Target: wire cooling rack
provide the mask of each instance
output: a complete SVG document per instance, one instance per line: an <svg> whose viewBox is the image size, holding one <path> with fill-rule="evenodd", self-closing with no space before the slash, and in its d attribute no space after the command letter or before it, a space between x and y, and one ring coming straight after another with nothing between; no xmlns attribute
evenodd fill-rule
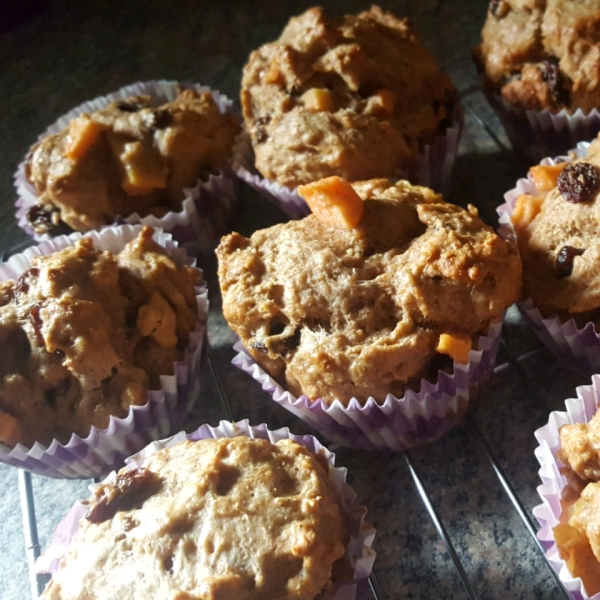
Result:
<svg viewBox="0 0 600 600"><path fill-rule="evenodd" d="M461 156L455 172L453 192L450 200L460 205L475 204L486 222L496 223L495 206L501 202L501 191L512 188L517 177L525 175L526 167L516 164L500 125L483 98L470 65L462 63L447 69L460 90L466 116L466 131L461 144ZM540 379L532 381L530 363L543 363L541 379L562 377L563 371L532 334L522 333L522 324L516 328L517 334L503 333L502 346L495 372L495 380L510 381L520 394L539 409L538 427L545 423L550 409L561 407L549 405L540 389ZM423 467L432 451L426 448L403 452L402 459L430 521L439 536L464 590L464 597L473 600L486 597L485 592L477 591L481 586L473 582L473 567L469 564L465 565L465 552L456 548L457 539L449 531L442 502L431 495L431 479ZM536 527L529 514L531 500L529 495L529 508L525 507L510 477L505 474L506 457L498 456L497 441L491 441L478 420L479 412L467 417L460 432L493 473L536 552L543 555L543 549L536 536ZM38 597L47 581L47 577L38 575L34 572L34 563L41 551L37 530L35 505L31 476L27 472L19 471L19 485L32 599ZM224 385L218 364L209 343L208 368L221 405L222 417L232 421L238 417ZM374 572L370 578L366 596L376 600L393 600L398 594L389 591L386 579L377 574L377 560ZM558 577L545 561L540 560L540 570L547 569L547 578L555 580L552 598L569 598ZM514 592L501 596L507 598L533 598L535 593ZM430 595L411 595L410 586L406 598L427 598L437 596L434 589ZM527 478L532 488L539 484L534 471ZM502 390L495 389L495 400L502 396ZM514 565L504 565L508 574ZM484 396L482 404L489 400ZM375 549L380 550L376 540Z"/></svg>

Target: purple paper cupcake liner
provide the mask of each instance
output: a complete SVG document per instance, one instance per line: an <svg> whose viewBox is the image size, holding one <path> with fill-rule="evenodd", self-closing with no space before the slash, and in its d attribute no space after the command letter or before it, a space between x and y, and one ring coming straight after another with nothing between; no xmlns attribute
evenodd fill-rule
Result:
<svg viewBox="0 0 600 600"><path fill-rule="evenodd" d="M582 328L578 328L573 318L563 323L557 315L543 316L530 297L516 303L524 318L538 336L561 362L575 371L588 376L600 370L600 336L596 333L593 322L588 323ZM518 196L522 194L538 195L532 177L518 179L515 189L509 191L504 195L505 203L496 208L499 215L499 234L504 238L516 242L516 236L510 218L515 207ZM567 155L559 156L555 158L544 158L540 164L545 165L552 165L562 162L572 162L574 157L581 158L587 156L590 142L581 142Z"/></svg>
<svg viewBox="0 0 600 600"><path fill-rule="evenodd" d="M203 281L196 289L198 320L195 331L191 332L189 345L185 352L184 360L174 363L174 376L160 375L161 390L148 390L149 401L144 406L132 406L125 418L111 417L107 429L91 428L89 435L83 439L74 433L67 444L62 444L55 440L47 447L37 442L30 449L20 444L12 448L0 444L0 462L27 470L36 474L58 478L94 478L105 474L123 464L125 458L154 440L162 438L178 430L195 401L199 391L200 381L200 362L204 343L208 310L207 290ZM34 256L47 255L72 245L83 236L79 232L67 236L61 236L29 248L0 265L0 280L14 279L31 267L31 260ZM130 241L136 238L143 226L108 227L99 232L91 232L85 235L93 238L95 248L117 253ZM178 265L194 265L195 261L172 240L171 234L156 229L153 239L167 250Z"/></svg>
<svg viewBox="0 0 600 600"><path fill-rule="evenodd" d="M330 406L320 398L312 401L304 395L297 398L283 388L260 367L246 352L240 341L234 347L238 352L232 363L249 374L262 385L263 389L272 395L273 400L300 418L329 440L339 445L369 450L389 449L399 451L435 440L460 423L482 388L491 378L500 341L502 321L490 325L488 335L479 337L478 348L470 351L468 364L454 362L453 373L438 372L437 384L422 379L420 391L407 390L404 397L398 398L389 394L381 405L371 397L362 405L353 397L346 407L336 399Z"/></svg>
<svg viewBox="0 0 600 600"><path fill-rule="evenodd" d="M580 108L571 114L564 110L555 114L547 110L540 111L526 110L514 107L496 92L484 87L484 93L490 104L498 116L504 127L514 150L519 160L526 162L528 166L539 163L544 157L564 154L570 149L574 147L581 141L591 140L597 136L600 131L600 112L595 108L586 115Z"/></svg>
<svg viewBox="0 0 600 600"><path fill-rule="evenodd" d="M555 411L550 414L548 424L534 432L539 444L534 453L540 465L539 473L542 483L537 489L543 503L533 508L533 513L540 525L537 536L545 550L545 556L552 569L557 573L563 585L573 600L600 600L600 592L590 597L587 593L580 578L573 577L564 560L560 558L552 529L559 524L562 511L561 498L563 489L569 484L568 474L563 463L558 459L557 454L560 447L559 431L562 426L575 423L588 423L598 410L600 403L600 375L593 375L591 385L581 386L576 389L577 397L565 401L566 411Z"/></svg>
<svg viewBox="0 0 600 600"><path fill-rule="evenodd" d="M235 210L237 199L236 178L229 165L219 173L208 177L206 181L199 180L194 187L184 189L185 195L180 211L171 211L160 218L153 215L142 217L136 213L119 218L115 225L123 223L132 224L143 224L170 232L176 240L192 254L214 248L218 242L221 234L225 232ZM159 80L132 84L122 88L115 92L84 103L62 116L39 137L38 141L49 135L58 133L67 127L72 119L84 113L90 113L106 107L112 102L134 95L150 95L156 105L176 100L180 86L201 93L210 92L221 113L230 112L239 120L238 111L233 107L233 102L219 92L198 84L181 84L175 81ZM27 210L37 203L37 191L25 176L25 160L19 164L14 177L14 183L19 196L15 204L17 209L16 216L19 226L29 235L38 241L52 238L49 234L37 235L26 218Z"/></svg>
<svg viewBox="0 0 600 600"><path fill-rule="evenodd" d="M448 127L444 136L437 136L432 144L425 146L423 152L419 154L413 171L405 175L412 183L427 186L442 194L447 195L450 190L452 171L458 151L458 147L464 124L464 112L461 105L457 105L453 115L452 125ZM310 209L302 197L298 195L296 189L292 190L277 183L266 179L257 171L254 165L254 153L248 132L243 132L238 138L233 150L234 155L232 168L236 175L281 209L290 217L296 219L302 218L310 213Z"/></svg>
<svg viewBox="0 0 600 600"><path fill-rule="evenodd" d="M328 588L321 600L355 600L358 589L364 586L371 572L376 553L371 548L377 530L365 523L366 508L357 504L355 491L346 483L346 468L335 468L335 455L320 444L318 440L311 435L298 436L293 434L286 428L270 431L265 424L251 427L247 419L236 423L221 421L218 427L203 425L195 431L186 435L183 431L168 439L154 442L135 455L128 459L125 469L130 470L140 466L146 458L163 448L172 446L186 439L193 442L211 438L230 438L243 435L255 439L263 439L274 443L284 439L291 439L299 443L312 452L323 456L329 464L329 479L340 496L342 511L347 516L350 527L351 540L347 546L346 554L354 571L354 580L336 584ZM56 573L59 568L59 560L67 550L78 528L78 523L88 510L82 502L77 502L57 527L50 548L36 561L36 572L41 573ZM107 479L115 477L114 471Z"/></svg>

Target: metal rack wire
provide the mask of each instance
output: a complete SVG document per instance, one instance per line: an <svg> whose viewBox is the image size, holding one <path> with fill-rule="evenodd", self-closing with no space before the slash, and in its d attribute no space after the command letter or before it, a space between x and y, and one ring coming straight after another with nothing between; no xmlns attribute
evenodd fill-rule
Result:
<svg viewBox="0 0 600 600"><path fill-rule="evenodd" d="M474 600L479 598L443 521L434 505L412 453L407 451L404 455L404 459L417 492L436 530L443 542L461 581L467 598ZM27 558L29 567L31 592L33 599L38 597L46 583L46 577L36 575L34 571L34 563L40 553L33 493L30 474L20 470L19 477L20 493ZM536 535L536 529L503 470L488 441L473 417L467 417L464 428L472 442L480 447L503 490L542 555L544 551ZM467 112L504 156L509 156L510 152L497 134L493 125L489 124L473 107L470 101L471 96L480 92L478 86L472 85L465 88L462 94L462 101ZM504 342L503 349L505 360L495 368L496 374L506 369L512 369L526 390L532 385L521 367L522 362L534 357L541 349L541 345L516 356ZM208 349L208 364L221 404L222 411L228 420L235 420L235 415L220 376L210 343ZM385 591L385 582L380 584L375 575L371 575L367 592L376 600L391 600L391 596ZM557 588L565 599L570 597L562 585L556 573L545 563L555 579Z"/></svg>

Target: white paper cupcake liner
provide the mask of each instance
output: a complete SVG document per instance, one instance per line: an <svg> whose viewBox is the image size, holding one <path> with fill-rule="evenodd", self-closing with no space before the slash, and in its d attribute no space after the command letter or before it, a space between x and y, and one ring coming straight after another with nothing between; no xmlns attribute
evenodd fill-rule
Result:
<svg viewBox="0 0 600 600"><path fill-rule="evenodd" d="M576 371L585 375L590 375L600 370L600 336L595 332L594 324L590 322L582 328L578 328L575 321L571 319L563 323L557 315L543 316L530 297L518 302L517 304L524 318L538 336L555 355L566 365ZM515 207L518 196L522 194L538 194L532 179L528 178L519 179L515 188L509 191L504 195L505 203L496 208L499 215L499 232L502 237L515 242L516 236L510 220ZM572 162L574 156L581 158L586 156L590 142L581 142L567 155L559 156L555 158L545 158L541 161L541 165L551 165L561 162Z"/></svg>
<svg viewBox="0 0 600 600"><path fill-rule="evenodd" d="M354 397L346 407L336 399L330 406L320 398L312 401L304 395L297 398L283 388L254 361L239 341L233 348L239 352L232 361L234 365L251 375L272 396L273 400L303 420L329 440L339 445L369 450L389 449L399 451L435 440L461 422L467 411L473 404L480 390L491 378L499 345L502 325L501 321L491 324L488 335L479 337L478 348L470 351L468 364L454 362L453 373L438 372L437 384L422 379L420 391L407 390L404 397L398 398L389 394L381 405L371 397L362 405Z"/></svg>
<svg viewBox="0 0 600 600"><path fill-rule="evenodd" d="M178 430L197 398L200 384L200 363L205 336L208 307L207 289L203 281L196 289L198 320L195 331L191 332L189 344L183 361L174 363L174 376L160 375L161 390L148 390L149 401L144 406L132 406L125 418L111 417L107 429L91 428L90 434L85 439L73 434L68 443L62 444L55 440L47 447L37 442L30 449L20 444L13 448L0 444L0 461L40 475L59 478L96 478L122 465L125 458L154 440L167 436ZM29 248L0 265L0 280L15 279L30 267L33 256L48 255L72 245L83 236L79 232L67 236L61 236ZM99 232L91 232L85 235L93 238L95 248L117 253L130 241L136 238L143 226L108 227ZM156 229L153 239L167 250L178 265L194 265L195 261L172 240L171 234Z"/></svg>
<svg viewBox="0 0 600 600"><path fill-rule="evenodd" d="M218 174L209 176L206 181L199 180L195 186L184 190L185 194L181 210L168 212L161 218L151 215L142 218L136 213L120 217L114 225L122 223L135 224L141 223L170 232L177 241L191 253L208 250L216 246L235 210L237 197L236 178L229 166ZM210 92L218 106L221 113L230 112L239 120L238 114L231 101L224 95L206 86L161 80L135 83L122 88L115 92L84 103L62 116L39 137L38 141L49 135L58 133L67 127L72 119L84 113L90 113L106 107L112 102L134 95L150 95L156 105L176 100L180 86L189 89L193 89L199 93ZM19 196L16 202L18 224L24 231L38 241L52 239L49 234L37 235L26 218L27 211L38 202L36 188L25 178L25 160L20 163L14 178L15 187Z"/></svg>
<svg viewBox="0 0 600 600"><path fill-rule="evenodd" d="M581 386L576 389L577 397L565 401L566 411L555 411L550 414L548 424L536 431L535 435L539 443L534 453L540 464L539 474L543 484L536 488L543 502L532 510L540 525L537 535L545 550L546 559L555 572L559 574L560 579L572 598L576 600L600 600L600 592L590 597L587 593L580 578L573 577L560 555L554 539L553 528L559 524L562 511L561 500L562 491L568 485L568 479L565 475L563 463L556 457L560 446L559 429L564 425L576 423L588 423L598 410L600 402L600 375L593 375L591 385Z"/></svg>
<svg viewBox="0 0 600 600"><path fill-rule="evenodd" d="M377 530L365 523L366 508L357 504L355 491L346 483L347 470L343 468L335 468L335 455L322 446L313 436L306 435L302 436L293 435L287 428L270 431L265 424L250 426L248 420L243 420L236 423L221 421L218 427L203 425L195 431L186 435L183 431L168 439L154 442L137 454L127 459L126 469L130 470L140 466L146 458L163 448L172 446L186 439L192 442L210 438L230 438L242 435L255 439L265 439L273 443L289 438L301 444L310 451L325 457L329 465L329 479L340 495L342 510L349 520L351 539L347 547L346 554L354 571L354 580L332 585L321 600L354 600L360 587L364 586L371 572L376 553L371 548ZM36 571L55 573L59 567L59 561L66 551L77 531L79 521L87 511L87 507L79 501L72 508L56 529L52 544L36 563ZM113 471L108 480L117 475ZM90 486L93 491L96 486Z"/></svg>
<svg viewBox="0 0 600 600"><path fill-rule="evenodd" d="M427 186L442 194L447 195L450 190L452 170L458 153L458 147L464 123L464 113L461 106L457 105L454 112L452 125L448 127L444 136L437 136L431 145L426 145L422 153L417 156L416 163L411 173L406 174L406 178L415 184ZM292 190L277 183L266 179L257 171L254 165L255 159L249 133L244 131L238 138L233 150L234 155L232 168L236 175L281 209L290 217L296 219L302 218L310 213L310 209L302 197L298 195L296 189Z"/></svg>
<svg viewBox="0 0 600 600"><path fill-rule="evenodd" d="M539 111L519 109L513 106L503 98L497 92L484 88L484 92L490 104L500 119L504 127L518 158L528 163L527 166L539 163L544 157L564 154L571 148L575 147L579 141L593 140L600 131L600 112L595 109L586 114L580 108L570 114L564 109L556 114L547 110Z"/></svg>

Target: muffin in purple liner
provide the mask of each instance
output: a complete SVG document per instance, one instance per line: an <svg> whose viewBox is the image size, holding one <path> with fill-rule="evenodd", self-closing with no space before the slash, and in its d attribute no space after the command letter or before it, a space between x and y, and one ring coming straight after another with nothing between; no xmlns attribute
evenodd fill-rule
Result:
<svg viewBox="0 0 600 600"><path fill-rule="evenodd" d="M140 223L172 232L176 239L192 251L213 248L233 215L236 201L235 177L231 171L231 151L235 136L239 131L238 116L230 100L205 86L167 81L153 81L127 86L113 93L82 104L50 126L20 165L15 177L15 185L20 196L17 202L17 218L23 230L41 240L71 230L86 231L124 222L131 224Z"/></svg>
<svg viewBox="0 0 600 600"><path fill-rule="evenodd" d="M523 262L523 299L517 303L521 313L539 337L560 360L574 370L587 375L597 372L600 367L600 337L597 331L599 300L594 297L595 284L598 220L596 214L600 209L597 185L592 183L600 177L600 162L597 155L600 148L600 141L582 142L568 155L544 159L540 164L530 169L527 179L518 180L516 187L505 194L505 203L497 208L501 235L516 242ZM588 179L591 187L584 186Z"/></svg>
<svg viewBox="0 0 600 600"><path fill-rule="evenodd" d="M456 153L462 122L462 111L457 105L457 92L449 77L440 69L431 53L422 45L411 22L372 6L369 10L337 19L330 17L318 6L290 19L278 40L268 43L251 53L242 78L241 102L247 135L236 148L235 168L238 175L275 202L292 217L303 216L302 202L294 198L296 186L334 175L353 181L382 177L403 178L444 191Z"/></svg>
<svg viewBox="0 0 600 600"><path fill-rule="evenodd" d="M253 427L246 420L235 423L222 421L217 428L204 425L194 432L186 435L182 432L172 438L153 443L136 455L127 460L128 464L121 473L121 477L138 473L151 461L149 467L168 453L179 453L185 459L185 451L195 450L193 445L203 440L244 437L267 441L273 444L283 443L286 448L294 449L286 440L293 440L317 457L320 466L315 465L316 471L328 478L328 485L334 492L349 530L350 539L346 546L345 559L347 575L338 578L338 582L327 586L322 596L323 600L354 600L357 596L357 589L363 586L371 571L375 555L371 547L376 531L365 523L366 508L356 505L356 494L345 482L347 470L334 467L335 456L325 448L312 436L295 436L286 429L269 431L265 424ZM58 564L67 551L78 531L80 520L84 518L89 508L89 502L78 502L57 528L52 545L37 561L37 572L51 572L57 582L65 582ZM227 501L227 493L237 494L243 487L246 461L239 463L237 480L232 476L235 465L224 455L220 460L227 463L228 469L229 492L218 496L217 500ZM181 583L178 573L186 565L177 560L173 560L173 580ZM270 450L275 453L278 447L260 444L260 452ZM50 593L57 588L50 585L46 592L51 598L58 597ZM292 506L295 498L294 494L287 497L287 505ZM253 444L243 443L240 447L252 451ZM225 555L227 550L215 544L216 550ZM93 491L104 488L105 483L93 486ZM298 447L295 451L301 457L306 453ZM105 482L114 481L117 475L113 473ZM166 469L156 470L169 478ZM214 477L220 472L215 462ZM210 521L207 517L206 532L210 534L208 527ZM176 517L178 511L174 510L168 513ZM238 445L228 444L235 452ZM213 527L218 528L219 521L215 520ZM95 526L87 524L81 530ZM268 537L268 531L263 531L263 537ZM191 584L189 580L186 585L189 592ZM77 585L75 581L69 580L68 584ZM181 469L187 468L187 464L181 464ZM263 585L263 581L257 580L257 585ZM299 557L304 549L298 548ZM187 441L192 445L181 446ZM295 597L292 589L289 597ZM188 519L193 518L193 514L188 514ZM195 474L189 478L198 478ZM165 519L157 515L158 520ZM299 494L305 490L297 490ZM251 462L248 468L253 468Z"/></svg>
<svg viewBox="0 0 600 600"><path fill-rule="evenodd" d="M492 0L489 5L486 22L481 33L483 42L474 49L474 58L484 80L484 93L503 124L513 147L520 160L536 163L546 156L556 156L565 153L580 141L592 139L600 130L600 90L598 75L600 36L596 33L600 24L600 13L598 4L594 2L583 3L560 0L553 2L519 2L512 0Z"/></svg>
<svg viewBox="0 0 600 600"><path fill-rule="evenodd" d="M534 433L540 445L534 450L540 465L539 473L542 483L537 489L543 503L532 510L540 525L537 535L545 549L546 560L559 576L562 583L574 600L600 600L600 562L597 557L597 544L589 528L594 518L588 522L589 508L594 506L593 497L597 487L596 478L581 470L581 457L592 471L598 460L598 449L593 447L592 439L600 403L600 376L593 375L591 385L577 387L577 397L565 400L566 411L555 411L551 413L547 424Z"/></svg>
<svg viewBox="0 0 600 600"><path fill-rule="evenodd" d="M402 181L394 185L384 179L350 184L334 176L300 188L315 212L307 217L259 231L247 239L236 233L224 237L216 251L224 315L252 359L240 355L236 363L257 377L271 376L263 382L276 399L335 441L367 448L386 447L397 449L435 438L458 422L493 368L504 311L520 296L521 268L516 246L499 238L476 214L447 203L431 190Z"/></svg>
<svg viewBox="0 0 600 600"><path fill-rule="evenodd" d="M123 463L124 458L150 442L178 430L199 392L199 372L208 308L207 293L199 271L185 250L177 247L170 234L140 226L125 225L83 235L62 236L30 248L0 266L2 294L2 335L5 357L0 398L0 461L43 475L70 478L88 478L102 475ZM26 407L34 403L33 412Z"/></svg>

